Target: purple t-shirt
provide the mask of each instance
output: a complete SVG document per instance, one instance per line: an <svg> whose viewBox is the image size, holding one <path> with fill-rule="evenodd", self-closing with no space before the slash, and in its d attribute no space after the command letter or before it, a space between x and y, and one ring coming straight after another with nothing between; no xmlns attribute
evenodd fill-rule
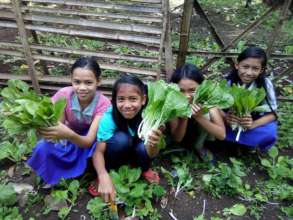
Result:
<svg viewBox="0 0 293 220"><path fill-rule="evenodd" d="M86 132L89 128L95 116L102 116L103 114L111 104L110 100L99 92L97 91L95 96L90 104L86 108L82 110L79 104L77 96L74 91L72 86L68 86L70 87L65 87L57 91L55 95L52 97L52 101L55 102L61 98L66 98L65 117L65 124L69 127L76 132L80 134Z"/></svg>

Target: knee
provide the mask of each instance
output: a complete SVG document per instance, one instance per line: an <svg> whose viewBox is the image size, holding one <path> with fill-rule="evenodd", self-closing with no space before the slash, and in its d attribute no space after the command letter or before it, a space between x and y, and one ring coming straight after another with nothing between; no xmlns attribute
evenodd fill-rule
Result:
<svg viewBox="0 0 293 220"><path fill-rule="evenodd" d="M130 148L131 144L131 136L124 132L119 131L115 133L109 141L107 141L107 150L111 150L111 152L115 152L117 153L122 152Z"/></svg>
<svg viewBox="0 0 293 220"><path fill-rule="evenodd" d="M137 155L142 158L150 158L150 157L147 151L146 147L143 142L141 142L137 144L135 148L135 151L136 155Z"/></svg>

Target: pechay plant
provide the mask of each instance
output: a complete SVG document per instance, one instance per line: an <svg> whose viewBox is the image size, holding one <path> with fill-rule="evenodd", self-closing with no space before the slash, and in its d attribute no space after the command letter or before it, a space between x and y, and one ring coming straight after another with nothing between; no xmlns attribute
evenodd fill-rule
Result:
<svg viewBox="0 0 293 220"><path fill-rule="evenodd" d="M195 104L199 104L202 106L204 114L205 113L207 113L210 108L216 107L220 109L226 109L232 106L234 101L232 96L229 92L229 87L227 86L227 82L224 80L218 83L211 80L204 80L197 88L193 98L193 103Z"/></svg>
<svg viewBox="0 0 293 220"><path fill-rule="evenodd" d="M165 192L164 188L157 184L148 184L144 181L140 179L141 173L141 168L135 168L131 169L125 165L119 168L118 171L113 170L110 172L117 194L117 201L123 202L125 205L125 211L128 216L133 215L141 218L145 217L150 216L155 213L155 209L153 208L151 200L155 197L159 197L164 196Z"/></svg>
<svg viewBox="0 0 293 220"><path fill-rule="evenodd" d="M184 189L189 189L192 187L192 183L193 179L190 174L189 169L187 166L187 164L182 164L180 165L178 164L173 167L175 168L174 173L169 171L162 167L161 168L162 173L164 174L169 183L174 188L175 192L175 198L177 197L178 193Z"/></svg>
<svg viewBox="0 0 293 220"><path fill-rule="evenodd" d="M172 83L168 84L162 80L157 81L148 83L148 103L142 114L143 119L138 129L138 135L146 144L148 141L148 137L151 131L158 128L163 125L167 122L175 118L180 117L191 117L191 110L188 99L181 93L177 84ZM165 147L162 141L160 143L158 148L163 148Z"/></svg>
<svg viewBox="0 0 293 220"><path fill-rule="evenodd" d="M56 125L59 119L63 113L66 105L66 99L61 99L53 104L50 98L45 96L38 95L32 90L29 87L26 83L20 80L8 80L8 87L4 88L1 92L1 96L3 100L0 107L0 113L6 116L2 125L8 132L11 135L20 134L30 129L36 129L41 127L45 127L52 126Z"/></svg>
<svg viewBox="0 0 293 220"><path fill-rule="evenodd" d="M231 95L233 96L234 102L234 103L231 108L232 111L236 116L241 117L248 115L252 112L264 112L269 110L264 106L259 106L264 99L266 95L265 90L262 88L256 88L249 90L243 87L239 87L239 86L233 84L233 85L230 90ZM245 130L242 126L238 124L231 125L233 130L237 129L236 141L239 141L240 136L241 132Z"/></svg>

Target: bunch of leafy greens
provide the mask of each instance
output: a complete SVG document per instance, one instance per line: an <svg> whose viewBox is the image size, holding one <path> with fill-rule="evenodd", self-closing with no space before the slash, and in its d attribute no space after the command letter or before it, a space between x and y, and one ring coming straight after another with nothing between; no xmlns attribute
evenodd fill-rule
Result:
<svg viewBox="0 0 293 220"><path fill-rule="evenodd" d="M1 95L3 100L0 107L0 113L4 115L5 119L2 125L9 133L11 135L19 134L28 130L42 127L46 127L56 125L63 112L66 105L66 99L60 99L54 105L49 97L39 95L29 88L28 84L20 80L8 80L8 86L1 91Z"/></svg>
<svg viewBox="0 0 293 220"><path fill-rule="evenodd" d="M266 95L265 90L262 88L254 88L250 90L247 89L233 84L233 85L230 90L231 95L233 96L234 102L234 103L231 108L232 111L236 116L241 117L248 115L252 112L262 112L267 111L267 110L266 106L259 106L260 104L264 99ZM240 133L244 130L244 128L238 124L236 124L231 127L234 131L237 127L238 129L237 135L236 137L236 141L238 141L240 137Z"/></svg>
<svg viewBox="0 0 293 220"><path fill-rule="evenodd" d="M139 168L130 169L128 166L124 165L119 168L118 172L113 170L110 173L117 192L117 199L125 204L125 211L128 216L132 215L141 218L153 215L156 212L152 205L151 199L155 197L159 197L164 196L165 192L164 188L157 184L148 184L144 181L140 179L141 173L141 169Z"/></svg>
<svg viewBox="0 0 293 220"><path fill-rule="evenodd" d="M234 101L232 96L229 92L229 87L227 86L227 82L224 80L218 83L211 80L204 80L197 88L193 98L193 104L199 104L202 106L204 114L205 113L207 113L210 108L217 107L220 109L226 109L232 106Z"/></svg>
<svg viewBox="0 0 293 220"><path fill-rule="evenodd" d="M148 103L142 114L143 119L139 127L138 132L138 136L143 139L147 144L149 134L153 129L157 129L164 124L169 121L177 117L190 117L191 113L191 109L187 98L181 93L179 88L177 84L168 84L162 80L157 81L148 83ZM165 144L159 144L158 148L163 148Z"/></svg>

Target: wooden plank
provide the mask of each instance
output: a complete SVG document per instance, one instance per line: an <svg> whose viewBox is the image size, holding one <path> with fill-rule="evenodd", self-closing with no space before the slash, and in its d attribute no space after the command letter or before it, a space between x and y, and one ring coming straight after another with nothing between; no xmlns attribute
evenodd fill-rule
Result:
<svg viewBox="0 0 293 220"><path fill-rule="evenodd" d="M160 38L156 37L147 37L131 34L133 35L127 34L119 33L108 33L91 31L81 30L66 28L67 29L59 28L49 27L38 25L25 25L26 29L38 31L43 32L47 32L63 34L74 36L91 37L104 39L119 40L132 42L139 43L154 45L156 44L159 45L160 43ZM18 28L15 22L6 22L0 21L0 27L14 28Z"/></svg>
<svg viewBox="0 0 293 220"><path fill-rule="evenodd" d="M37 93L41 93L39 85L38 80L35 73L36 73L34 66L34 62L31 51L29 46L28 37L25 28L22 16L20 7L19 2L18 0L12 0L12 4L14 9L16 22L17 22L18 29L23 47L23 50L25 58L29 68L28 67L28 72L31 78L33 86Z"/></svg>
<svg viewBox="0 0 293 220"><path fill-rule="evenodd" d="M186 52L188 49L189 34L190 30L190 26L191 18L193 10L193 0L185 0L184 5L183 14L181 22L180 36L179 51L177 58L177 68L181 66L185 63L186 56Z"/></svg>
<svg viewBox="0 0 293 220"><path fill-rule="evenodd" d="M30 45L31 49L42 50L59 53L63 53L80 55L85 56L92 56L101 58L112 59L126 60L128 61L143 62L154 63L158 62L158 58L154 57L139 56L131 55L122 55L104 51L94 52L95 51L77 49L63 48L58 47L44 46L36 45L32 44L33 45ZM20 44L8 42L0 42L0 47L5 48L20 48L21 46Z"/></svg>
<svg viewBox="0 0 293 220"><path fill-rule="evenodd" d="M68 74L67 76L40 76L39 78L39 82L43 83L47 83L64 84L71 84L71 78ZM0 79L2 80L17 79L26 81L30 81L31 80L29 76L27 75L16 75L5 73L0 73ZM102 86L111 88L113 84L115 80L116 79L110 79L102 78L101 81L101 85L104 85Z"/></svg>
<svg viewBox="0 0 293 220"><path fill-rule="evenodd" d="M139 43L152 44L159 44L160 42L160 38L155 37L151 37L129 34L119 33L111 33L99 32L83 30L73 29L69 28L63 29L61 28L47 27L39 25L26 25L26 29L33 30L43 32L48 32L55 33L64 34L72 36L81 36L98 38L105 39L119 40Z"/></svg>
<svg viewBox="0 0 293 220"><path fill-rule="evenodd" d="M122 31L136 32L149 34L153 34L160 35L161 33L161 28L156 27L148 25L133 24L128 24L109 22L105 22L96 20L82 19L67 18L59 16L46 16L29 14L24 16L24 20L34 21L39 22L53 23L60 24L71 25L87 27L92 27L106 29Z"/></svg>
<svg viewBox="0 0 293 220"><path fill-rule="evenodd" d="M22 0L25 2L44 3L48 4L49 3L66 5L73 6L91 7L96 8L103 9L122 10L131 12L146 13L156 13L160 14L161 13L161 9L157 7L151 7L141 6L122 4L114 4L102 2L83 1L65 0Z"/></svg>
<svg viewBox="0 0 293 220"><path fill-rule="evenodd" d="M103 69L113 70L119 72L131 73L136 74L156 77L158 73L154 70L150 70L138 68L122 65L109 64L105 63L101 63L99 62L100 67ZM35 59L44 60L54 62L62 63L73 64L75 61L75 59L65 58L60 58L53 56L48 56L36 54L34 54L33 57ZM21 52L6 50L0 49L0 54L4 54L13 56L25 58Z"/></svg>
<svg viewBox="0 0 293 220"><path fill-rule="evenodd" d="M153 14L145 15L146 16L141 15L137 15L119 14L115 13L89 12L80 11L75 10L63 9L54 8L36 7L24 7L22 8L23 12L27 11L52 14L57 15L55 14L66 15L74 15L83 16L96 17L110 19L120 19L134 21L149 23L160 23L162 22L162 18L156 15L154 16L150 16Z"/></svg>

